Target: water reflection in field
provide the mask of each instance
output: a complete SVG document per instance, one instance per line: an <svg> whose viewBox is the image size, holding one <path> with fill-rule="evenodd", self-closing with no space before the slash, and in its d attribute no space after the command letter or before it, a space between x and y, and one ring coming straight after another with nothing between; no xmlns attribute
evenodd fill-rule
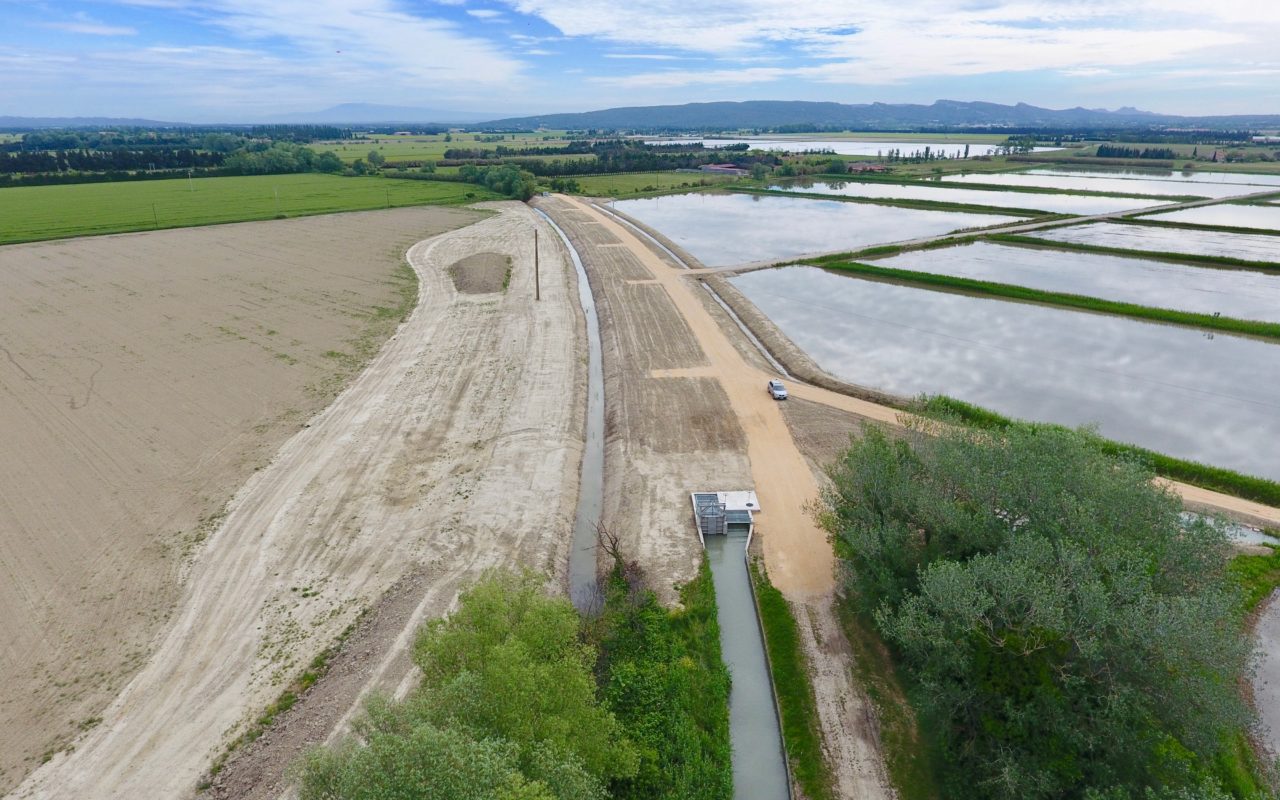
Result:
<svg viewBox="0 0 1280 800"><path fill-rule="evenodd" d="M1086 195L1036 193L957 188L940 185L899 184L875 182L823 182L801 181L774 185L769 187L776 190L850 197L914 200L1020 209L1033 209L1056 214L1089 215L1117 212L1160 205L1163 201L1146 198L1099 197Z"/></svg>
<svg viewBox="0 0 1280 800"><path fill-rule="evenodd" d="M1015 417L1072 425L1097 424L1102 435L1174 455L1280 480L1280 454L1269 444L1280 439L1280 400L1273 388L1280 384L1280 347L1254 340L1118 318L919 289L852 278L809 267L789 267L744 274L732 282L820 365L845 380L902 395L945 394Z"/></svg>
<svg viewBox="0 0 1280 800"><path fill-rule="evenodd" d="M1224 204L1222 205L1206 206L1150 215L1146 219L1172 222L1245 228L1263 230L1280 231L1280 207L1273 205L1244 205Z"/></svg>
<svg viewBox="0 0 1280 800"><path fill-rule="evenodd" d="M938 250L913 251L871 262L885 267L969 278L1158 307L1248 319L1280 322L1280 275L1246 270L1225 270L1110 255L1011 246L980 242Z"/></svg>
<svg viewBox="0 0 1280 800"><path fill-rule="evenodd" d="M709 266L725 266L762 261L784 259L825 252L858 249L872 245L938 235L961 229L1015 222L1020 218L999 215L934 211L854 203L773 196L695 193L615 202L614 207L660 231Z"/></svg>
<svg viewBox="0 0 1280 800"><path fill-rule="evenodd" d="M1034 232L1028 235L1052 241L1153 252L1222 257L1270 263L1280 262L1280 236L1122 224L1092 223Z"/></svg>

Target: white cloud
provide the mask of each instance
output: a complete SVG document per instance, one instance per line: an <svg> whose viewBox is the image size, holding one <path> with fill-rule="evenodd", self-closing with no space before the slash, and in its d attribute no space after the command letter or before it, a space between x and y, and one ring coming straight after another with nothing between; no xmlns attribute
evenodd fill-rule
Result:
<svg viewBox="0 0 1280 800"><path fill-rule="evenodd" d="M136 36L138 32L135 27L106 24L92 18L82 12L74 15L72 19L64 21L44 23L44 27L65 32L85 35L114 37L115 36Z"/></svg>
<svg viewBox="0 0 1280 800"><path fill-rule="evenodd" d="M483 20L496 20L505 18L505 15L499 11L491 9L468 9L466 13L475 18Z"/></svg>
<svg viewBox="0 0 1280 800"><path fill-rule="evenodd" d="M644 73L611 81L626 86L728 85L790 77L828 83L888 85L928 77L949 77L1038 70L1086 71L1170 62L1219 47L1266 54L1280 33L1280 4L1230 0L1207 4L1194 0L1138 0L1120 8L1108 0L1053 0L939 0L840 2L825 0L707 0L695 4L682 0L630 0L625 5L608 0L503 0L519 12L539 16L570 37L591 37L634 46L654 46L745 61L783 52L789 56L778 69L751 69L744 78L730 70Z"/></svg>
<svg viewBox="0 0 1280 800"><path fill-rule="evenodd" d="M602 57L609 59L632 60L673 61L678 60L687 60L687 57L667 54L643 53L606 53Z"/></svg>

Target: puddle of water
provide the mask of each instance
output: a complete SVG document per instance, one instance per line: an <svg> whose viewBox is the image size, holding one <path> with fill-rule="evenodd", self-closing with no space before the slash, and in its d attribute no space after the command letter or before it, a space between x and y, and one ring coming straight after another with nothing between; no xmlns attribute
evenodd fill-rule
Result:
<svg viewBox="0 0 1280 800"><path fill-rule="evenodd" d="M1226 257L1263 262L1280 262L1280 236L1147 226L1105 223L1088 224L1027 233L1028 235L1047 240L1145 251Z"/></svg>
<svg viewBox="0 0 1280 800"><path fill-rule="evenodd" d="M852 197L918 200L1040 210L1046 212L1079 215L1093 215L1145 208L1160 205L1163 201L1138 198L1093 197L1086 195L1050 194L972 189L949 187L945 184L921 185L881 183L800 181L769 186L777 190Z"/></svg>
<svg viewBox="0 0 1280 800"><path fill-rule="evenodd" d="M714 267L785 259L839 250L853 250L876 244L944 234L955 230L1014 222L1021 218L989 214L956 213L833 201L758 195L690 193L616 202L615 208L660 231L705 264Z"/></svg>
<svg viewBox="0 0 1280 800"><path fill-rule="evenodd" d="M579 255L561 228L545 213L538 209L539 214L551 225L567 249L576 270L579 298L586 322L588 342L588 391L586 417L586 436L581 471L579 502L576 510L569 565L570 598L580 609L594 599L597 581L596 524L602 519L604 460L604 383L602 364L602 350L598 318L588 278Z"/></svg>
<svg viewBox="0 0 1280 800"><path fill-rule="evenodd" d="M706 545L716 595L723 659L731 672L730 725L733 748L732 761L735 800L788 800L789 794L788 779L772 686L745 559L746 534L709 535Z"/></svg>
<svg viewBox="0 0 1280 800"><path fill-rule="evenodd" d="M989 155L995 152L997 145L991 144L944 142L878 142L874 141L741 138L669 138L663 139L645 140L646 144L660 145L677 144L702 144L705 148L719 149L746 142L752 149L793 152L830 152L841 155L873 156L886 154L892 150L899 150L904 157L923 152L927 146L931 154L952 157L963 157L967 147L969 156ZM1059 148L1042 147L1034 148L1036 152L1054 150Z"/></svg>
<svg viewBox="0 0 1280 800"><path fill-rule="evenodd" d="M1255 320L1280 322L1280 275L1242 270L1224 270L1109 255L1011 246L980 242L935 250L911 251L870 263L891 268L956 276L1159 307Z"/></svg>
<svg viewBox="0 0 1280 800"><path fill-rule="evenodd" d="M731 281L820 365L843 380L901 395L946 394L1010 416L1075 426L1096 423L1102 435L1160 452L1280 480L1280 454L1269 444L1280 439L1280 347L1260 341L1138 321L868 281L804 266L745 273Z"/></svg>
<svg viewBox="0 0 1280 800"><path fill-rule="evenodd" d="M1264 230L1280 231L1280 208L1273 205L1228 205L1206 206L1156 214L1143 218L1147 219L1195 224L1228 226Z"/></svg>
<svg viewBox="0 0 1280 800"><path fill-rule="evenodd" d="M1280 758L1280 599L1273 598L1265 613L1261 616L1255 629L1256 645L1259 658L1256 671L1253 677L1254 704L1260 715L1262 724L1261 738L1275 756Z"/></svg>

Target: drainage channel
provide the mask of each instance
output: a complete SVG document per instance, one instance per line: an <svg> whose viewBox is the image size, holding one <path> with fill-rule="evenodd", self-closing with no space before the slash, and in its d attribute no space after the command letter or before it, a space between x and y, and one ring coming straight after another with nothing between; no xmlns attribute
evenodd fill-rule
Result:
<svg viewBox="0 0 1280 800"><path fill-rule="evenodd" d="M787 800L791 797L789 775L784 753L776 704L746 559L747 533L707 536L705 543L715 590L723 658L731 673L730 714L734 800Z"/></svg>
<svg viewBox="0 0 1280 800"><path fill-rule="evenodd" d="M717 602L722 656L731 673L730 722L734 800L790 800L790 784L771 678L746 561L747 534L707 536L706 546ZM577 607L582 608L594 600L597 580L596 523L601 518L603 503L604 420L604 383L599 322L591 289L582 260L563 230L545 212L535 209L559 235L574 264L578 279L579 298L587 324L588 344L588 387L586 439L569 567L570 596Z"/></svg>
<svg viewBox="0 0 1280 800"><path fill-rule="evenodd" d="M754 345L760 353L771 365L777 371L783 376L789 379L793 377L776 359L729 305L723 299L712 286L705 282L700 284L710 293L712 297L732 319L741 331Z"/></svg>
<svg viewBox="0 0 1280 800"><path fill-rule="evenodd" d="M543 210L535 209L557 233L567 250L576 269L579 298L586 323L588 343L588 387L586 417L586 433L580 479L580 490L571 547L569 569L570 598L578 609L586 608L595 599L597 579L596 525L602 519L604 460L604 384L600 330L594 299L583 263L578 253L563 230Z"/></svg>

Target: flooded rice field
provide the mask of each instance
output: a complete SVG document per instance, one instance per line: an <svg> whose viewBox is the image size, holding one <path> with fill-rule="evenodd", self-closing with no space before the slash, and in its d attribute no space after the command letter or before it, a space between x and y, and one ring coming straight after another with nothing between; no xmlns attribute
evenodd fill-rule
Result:
<svg viewBox="0 0 1280 800"><path fill-rule="evenodd" d="M1029 233L1034 237L1052 241L1145 251L1223 257L1271 263L1280 262L1280 236L1187 229L1108 223L1092 223Z"/></svg>
<svg viewBox="0 0 1280 800"><path fill-rule="evenodd" d="M1000 215L935 211L812 199L740 194L714 194L694 193L614 202L613 207L655 228L709 266L727 266L764 261L772 261L938 235L957 230L1017 222L1020 218Z"/></svg>
<svg viewBox="0 0 1280 800"><path fill-rule="evenodd" d="M1045 291L1068 293L1150 306L1247 319L1280 322L1280 275L1243 270L1224 270L1126 257L977 242L943 249L915 251L869 262L880 266L1024 286Z"/></svg>
<svg viewBox="0 0 1280 800"><path fill-rule="evenodd" d="M965 173L940 177L937 181L947 183L973 183L999 186L1058 189L1064 191L1088 191L1159 196L1182 196L1208 198L1219 198L1251 194L1267 190L1271 187L1235 184L1191 182L1149 178L1119 177L1106 173L1084 173L1062 170L1050 173L1033 170L1024 172L994 173Z"/></svg>
<svg viewBox="0 0 1280 800"><path fill-rule="evenodd" d="M1191 183L1250 185L1265 187L1274 186L1280 188L1280 175L1271 174L1164 170L1141 168L1036 168L1021 174L1112 179L1111 178L1150 180L1158 180Z"/></svg>
<svg viewBox="0 0 1280 800"><path fill-rule="evenodd" d="M1280 479L1280 454L1267 444L1280 438L1280 347L1254 340L1119 318L913 288L838 275L811 267L788 267L748 273L731 281L823 368L844 380L906 396L943 393L1014 417L1072 425L1097 424L1102 435L1183 458L1205 462L1272 479Z"/></svg>
<svg viewBox="0 0 1280 800"><path fill-rule="evenodd" d="M840 155L872 156L883 155L895 150L906 156L923 152L927 147L931 154L952 157L987 155L994 153L998 145L960 142L888 142L874 141L743 138L667 138L646 140L645 144L658 145L680 144L684 145L699 144L706 148L719 149L746 143L753 149L794 153L813 152L828 152ZM1058 149L1058 148L1034 148L1038 152Z"/></svg>
<svg viewBox="0 0 1280 800"><path fill-rule="evenodd" d="M942 185L898 184L874 182L825 182L799 181L773 185L768 188L776 190L859 198L897 199L978 205L1018 209L1032 209L1056 214L1091 215L1145 208L1160 205L1163 201L1144 198L1095 197L1086 195L1050 194L959 188Z"/></svg>
<svg viewBox="0 0 1280 800"><path fill-rule="evenodd" d="M1226 205L1205 206L1155 214L1144 218L1163 221L1204 225L1224 226L1275 231L1280 232L1280 206L1272 205Z"/></svg>

